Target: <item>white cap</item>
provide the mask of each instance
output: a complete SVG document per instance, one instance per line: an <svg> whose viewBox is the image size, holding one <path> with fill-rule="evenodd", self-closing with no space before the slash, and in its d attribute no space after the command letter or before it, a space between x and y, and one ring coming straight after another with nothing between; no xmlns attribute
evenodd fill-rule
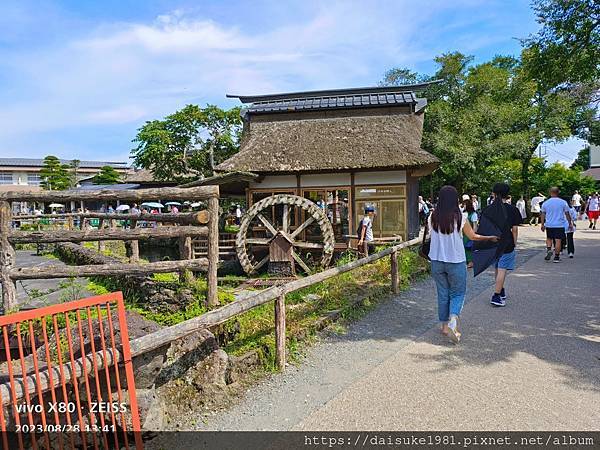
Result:
<svg viewBox="0 0 600 450"><path fill-rule="evenodd" d="M463 202L465 200L469 200L470 198L471 197L467 194L463 194L462 198Z"/></svg>

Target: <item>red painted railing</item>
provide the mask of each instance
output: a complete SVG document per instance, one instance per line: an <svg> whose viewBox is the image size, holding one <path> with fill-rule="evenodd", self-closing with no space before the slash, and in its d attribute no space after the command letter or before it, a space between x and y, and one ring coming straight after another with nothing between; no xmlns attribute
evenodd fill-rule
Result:
<svg viewBox="0 0 600 450"><path fill-rule="evenodd" d="M98 448L131 448L142 449L141 430L125 312L122 294L118 292L3 316L0 317L0 363L7 369L0 372L10 389L0 389L0 425L3 449Z"/></svg>

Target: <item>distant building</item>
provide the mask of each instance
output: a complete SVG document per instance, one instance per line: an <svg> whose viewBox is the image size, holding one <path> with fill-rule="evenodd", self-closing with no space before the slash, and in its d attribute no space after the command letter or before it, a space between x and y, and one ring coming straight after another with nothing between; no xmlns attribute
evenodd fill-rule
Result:
<svg viewBox="0 0 600 450"><path fill-rule="evenodd" d="M42 180L40 174L43 164L43 159L31 158L0 158L0 191L29 190L36 190L41 189ZM97 174L103 166L111 166L119 173L124 174L128 171L128 166L126 162L96 161L80 161L77 171L80 179L89 177ZM73 160L59 160L64 164L70 164Z"/></svg>
<svg viewBox="0 0 600 450"><path fill-rule="evenodd" d="M598 182L600 182L600 146L592 144L590 146L590 168L583 172L583 175L589 176Z"/></svg>

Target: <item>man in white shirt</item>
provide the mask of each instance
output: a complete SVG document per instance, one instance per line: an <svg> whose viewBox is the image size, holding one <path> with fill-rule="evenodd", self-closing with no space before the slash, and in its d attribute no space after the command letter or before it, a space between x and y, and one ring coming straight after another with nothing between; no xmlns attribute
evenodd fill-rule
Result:
<svg viewBox="0 0 600 450"><path fill-rule="evenodd" d="M371 245L374 239L373 234L373 219L375 215L375 210L373 206L366 206L364 212L365 210L365 215L361 221L360 226L358 248L364 255L364 256L368 256L369 250L369 245Z"/></svg>
<svg viewBox="0 0 600 450"><path fill-rule="evenodd" d="M539 192L537 195L532 198L530 202L531 208L532 217L529 223L536 225L539 223L541 210L541 203L547 198Z"/></svg>
<svg viewBox="0 0 600 450"><path fill-rule="evenodd" d="M560 254L562 246L562 241L566 239L565 229L570 232L574 229L572 219L567 202L559 197L560 192L558 187L551 187L550 192L551 198L545 201L541 208L541 231L546 233L546 238L547 254L544 260L549 261L552 257L552 244L554 241L554 263L560 262Z"/></svg>
<svg viewBox="0 0 600 450"><path fill-rule="evenodd" d="M582 198L578 191L575 191L574 195L572 197L572 205L577 213L578 214L580 213Z"/></svg>
<svg viewBox="0 0 600 450"><path fill-rule="evenodd" d="M600 200L597 192L594 192L588 199L586 210L587 215L590 223L589 228L595 230L598 219L600 216Z"/></svg>

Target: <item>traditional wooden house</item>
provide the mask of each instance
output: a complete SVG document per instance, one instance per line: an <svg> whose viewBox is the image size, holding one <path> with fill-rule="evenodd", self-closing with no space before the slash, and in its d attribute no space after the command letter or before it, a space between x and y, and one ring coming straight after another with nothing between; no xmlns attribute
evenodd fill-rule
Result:
<svg viewBox="0 0 600 450"><path fill-rule="evenodd" d="M299 196L317 205L331 223L336 247L345 247L348 239L354 236L366 205L375 207L374 238L394 238L409 239L419 234L418 202L418 179L429 174L438 166L438 159L421 148L424 110L427 102L416 94L427 85L421 85L348 89L253 96L227 96L237 98L245 105L242 111L244 127L240 151L216 167L219 172L228 174L228 182L239 181L234 174L243 174L246 199L251 217L259 219L249 228L255 238L264 230L266 239L283 227L295 237L300 237L299 228L304 242L327 232L316 216L311 226L305 225L309 205L304 205L289 213L283 203L299 205L299 200L289 196ZM260 211L252 209L259 201L279 195L288 196L285 200L262 202ZM256 244L267 245L258 239L249 239ZM256 178L248 178L248 173L255 174ZM245 244L240 240L238 247Z"/></svg>

